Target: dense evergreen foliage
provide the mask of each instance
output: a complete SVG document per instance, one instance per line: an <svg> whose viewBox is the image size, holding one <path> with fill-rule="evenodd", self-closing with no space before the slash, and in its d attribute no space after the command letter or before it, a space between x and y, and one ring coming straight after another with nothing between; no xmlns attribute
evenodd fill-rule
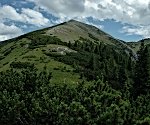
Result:
<svg viewBox="0 0 150 125"><path fill-rule="evenodd" d="M38 75L35 68L31 68L29 69L25 69L20 72L13 69L0 73L0 84L1 82L0 91L0 125L7 124L15 125L22 124L37 124L41 125L46 124L60 124L64 125L69 124L96 124L109 125L113 124L117 125L146 124L150 124L149 112L150 114L150 106L149 102L150 100L149 95L142 95L137 97L137 99L133 100L129 99L132 97L127 97L127 94L131 95L127 88L124 94L113 89L106 83L101 80L95 81L88 85L86 82L79 83L75 86L70 86L64 83L61 85L56 85L50 82L52 75L51 73L47 73L46 68L40 73Z"/></svg>
<svg viewBox="0 0 150 125"><path fill-rule="evenodd" d="M24 68L24 69L29 68L33 68L34 66L35 65L28 62L12 62L10 65L10 67L15 68L21 69Z"/></svg>
<svg viewBox="0 0 150 125"><path fill-rule="evenodd" d="M138 58L135 68L134 86L134 96L136 97L141 94L149 94L150 90L150 66L149 68L150 62L150 47L148 44L145 48L144 43L145 42L141 42L140 50L137 52L138 56Z"/></svg>

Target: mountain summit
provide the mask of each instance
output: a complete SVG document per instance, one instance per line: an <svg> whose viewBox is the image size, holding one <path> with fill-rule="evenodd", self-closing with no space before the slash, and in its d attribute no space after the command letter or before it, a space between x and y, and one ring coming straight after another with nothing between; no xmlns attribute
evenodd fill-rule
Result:
<svg viewBox="0 0 150 125"><path fill-rule="evenodd" d="M109 39L113 38L108 34L102 31L94 26L90 25L74 20L70 20L70 21L64 23L51 27L50 28L46 30L46 34L49 35L54 35L61 39L63 41L67 42L71 41L69 42L74 42L75 40L79 40L81 36L82 37L88 39L92 41L96 41L94 40L100 41L98 40L103 41L105 41L105 43L110 44L112 44ZM97 39L93 39L94 37ZM93 38L92 37L93 35Z"/></svg>

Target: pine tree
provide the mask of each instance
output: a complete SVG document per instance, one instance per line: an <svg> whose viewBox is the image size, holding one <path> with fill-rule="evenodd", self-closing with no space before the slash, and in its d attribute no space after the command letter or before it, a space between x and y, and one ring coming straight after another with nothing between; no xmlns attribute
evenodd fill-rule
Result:
<svg viewBox="0 0 150 125"><path fill-rule="evenodd" d="M124 64L121 64L119 71L119 75L118 73L119 77L119 82L121 89L123 87L127 79L127 76Z"/></svg>
<svg viewBox="0 0 150 125"><path fill-rule="evenodd" d="M140 50L137 52L138 60L136 62L135 70L135 74L133 88L134 89L133 93L134 97L136 97L141 94L146 94L146 91L148 86L147 86L149 79L148 77L149 75L148 59L148 49L147 45L145 48L144 42L141 42Z"/></svg>
<svg viewBox="0 0 150 125"><path fill-rule="evenodd" d="M71 42L69 40L68 47L71 48Z"/></svg>

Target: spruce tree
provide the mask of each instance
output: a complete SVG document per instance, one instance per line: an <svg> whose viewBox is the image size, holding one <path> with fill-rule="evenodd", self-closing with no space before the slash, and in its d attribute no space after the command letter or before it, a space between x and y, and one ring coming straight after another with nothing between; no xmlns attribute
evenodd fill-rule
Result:
<svg viewBox="0 0 150 125"><path fill-rule="evenodd" d="M148 86L147 86L149 79L148 77L149 75L148 59L148 47L145 47L144 42L143 40L141 43L140 49L137 53L138 58L136 62L135 70L135 74L133 88L134 91L133 92L134 97L136 97L141 94L146 94L146 91Z"/></svg>

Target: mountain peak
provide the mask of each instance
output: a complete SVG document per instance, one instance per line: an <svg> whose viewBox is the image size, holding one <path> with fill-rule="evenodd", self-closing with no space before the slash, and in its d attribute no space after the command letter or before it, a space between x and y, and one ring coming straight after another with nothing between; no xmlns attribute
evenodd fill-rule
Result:
<svg viewBox="0 0 150 125"><path fill-rule="evenodd" d="M93 42L98 41L98 42L102 41L106 43L104 44L112 44L110 45L114 44L115 45L118 40L116 40L116 39L112 37L108 34L102 31L98 28L94 26L78 21L73 19L72 19L68 21L52 27L47 30L46 33L48 35L53 35L61 39L62 41L67 42L73 42L77 40L78 40L82 41L84 38L84 41L88 41L88 40ZM114 40L109 40L112 39Z"/></svg>
<svg viewBox="0 0 150 125"><path fill-rule="evenodd" d="M87 25L87 24L73 19L70 20L66 23L70 24L83 25Z"/></svg>
<svg viewBox="0 0 150 125"><path fill-rule="evenodd" d="M78 22L80 21L74 20L76 19L72 19L67 22Z"/></svg>

